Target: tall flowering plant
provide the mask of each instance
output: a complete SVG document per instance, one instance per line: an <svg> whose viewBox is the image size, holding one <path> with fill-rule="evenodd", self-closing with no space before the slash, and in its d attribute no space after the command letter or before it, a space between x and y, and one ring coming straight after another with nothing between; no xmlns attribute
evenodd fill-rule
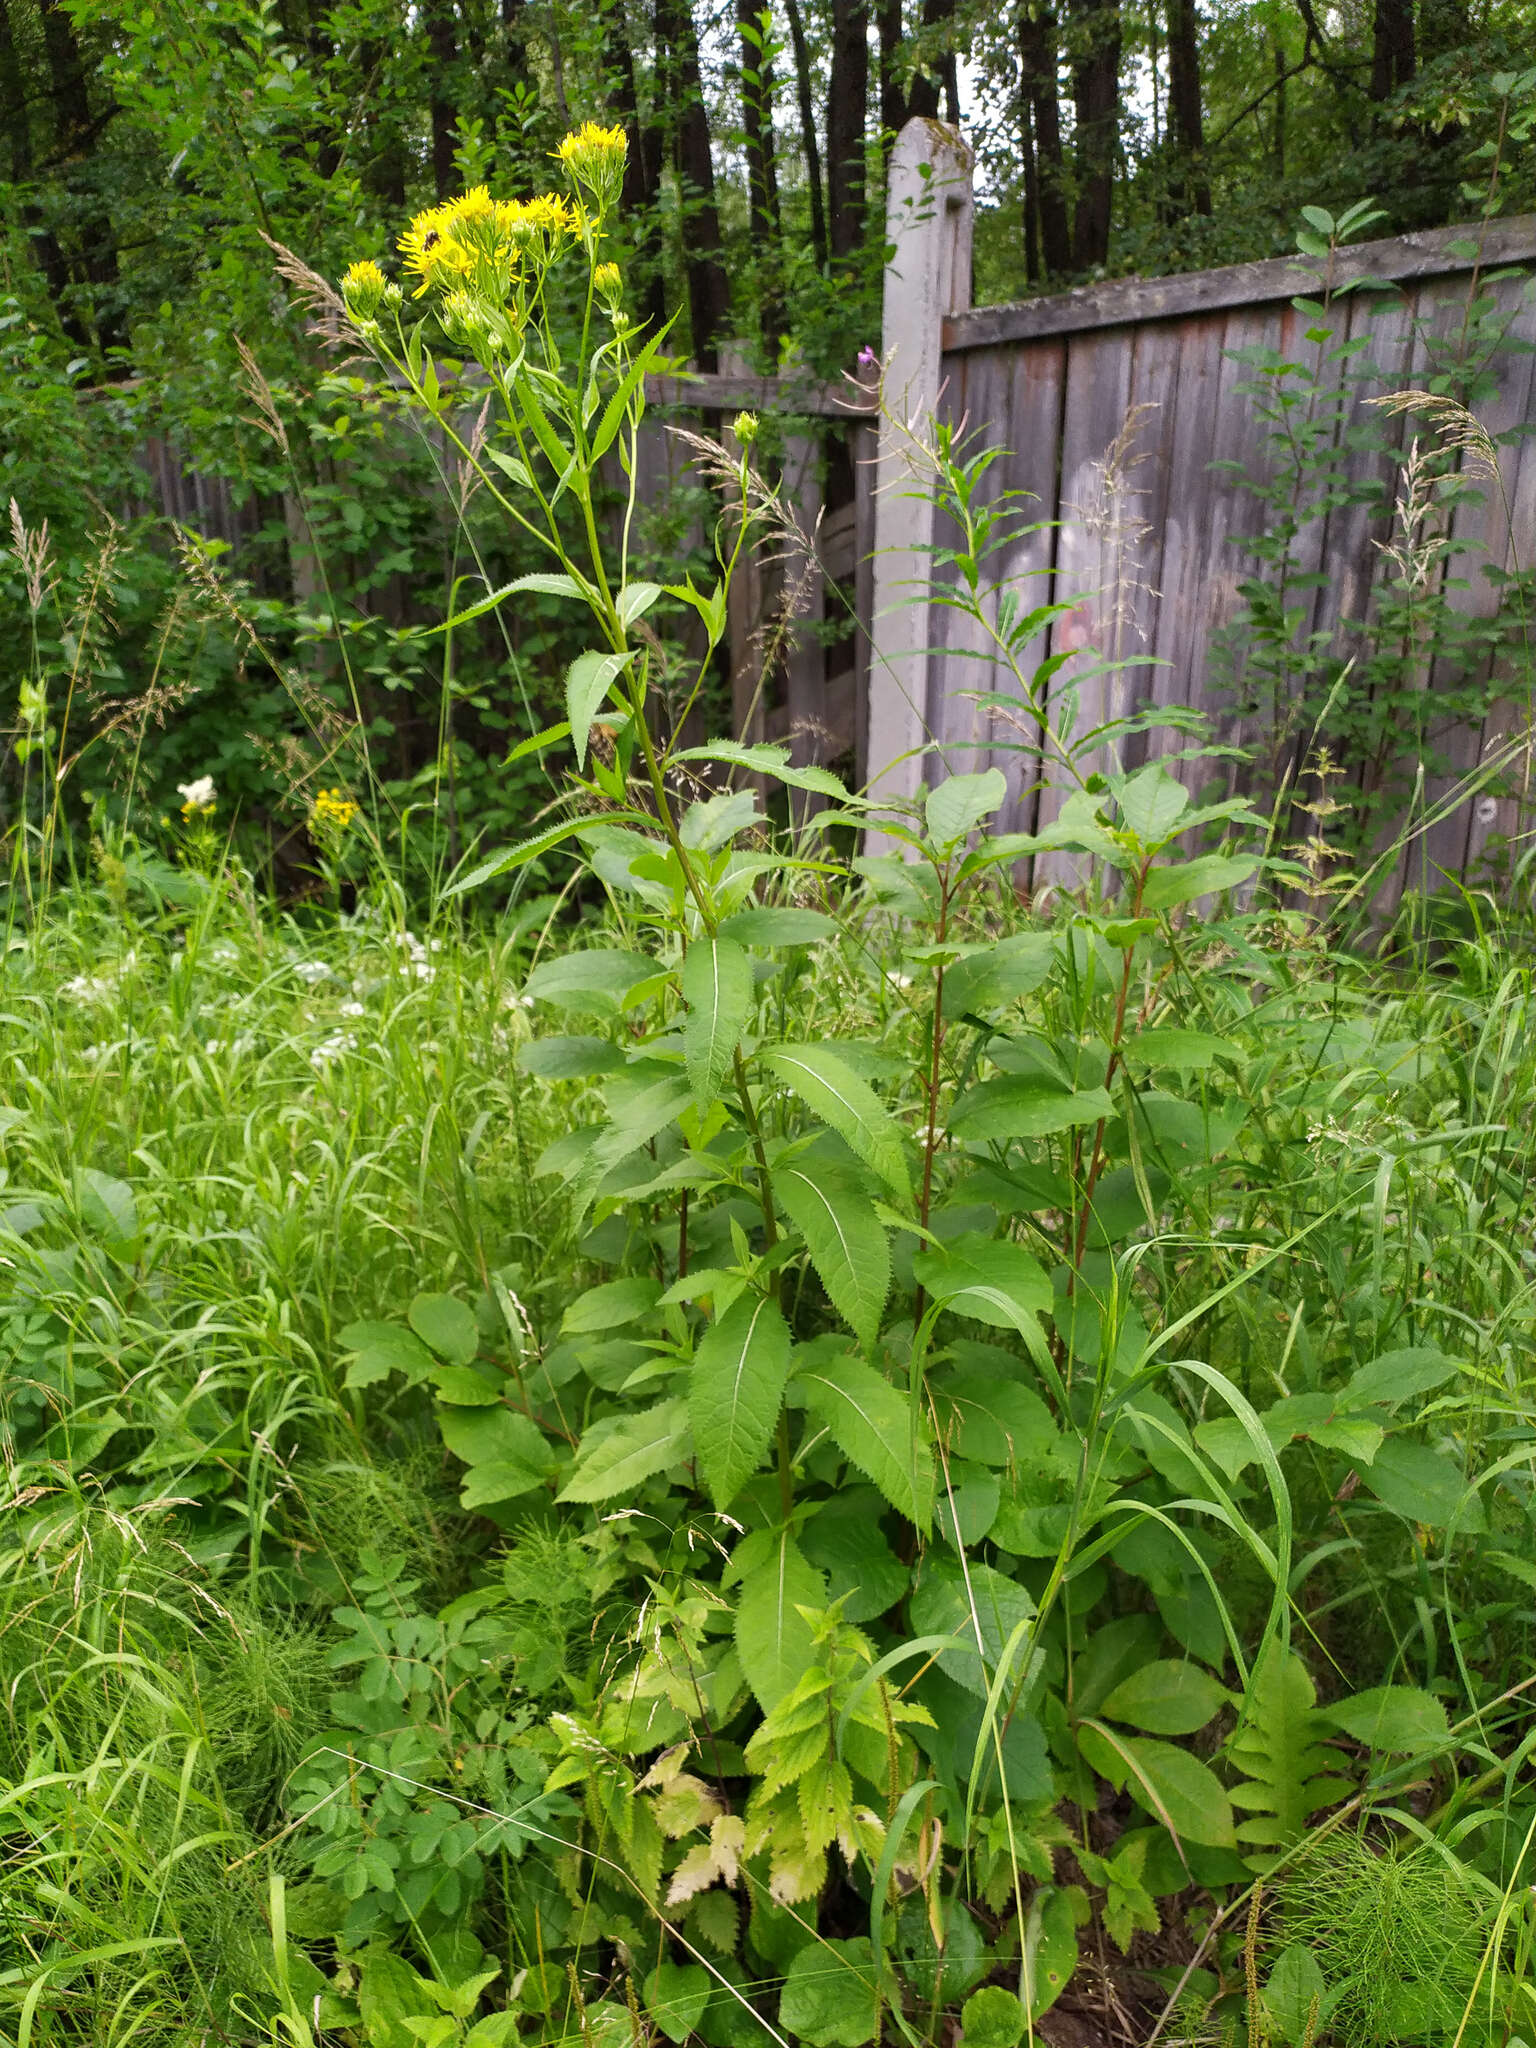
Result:
<svg viewBox="0 0 1536 2048"><path fill-rule="evenodd" d="M438 425L479 486L548 555L550 566L499 588L445 623L455 628L523 591L569 597L588 608L598 643L571 662L565 680L566 722L539 738L550 743L569 733L582 792L628 822L659 823L682 868L696 910L710 926L717 920L679 835L667 788L667 748L645 716L659 650L654 636L635 629L663 595L689 605L703 622L705 645L688 703L695 697L724 630L730 574L755 514L746 452L753 423L739 419L734 543L718 548L720 577L709 591L630 578L638 434L645 407L644 381L665 340L666 330L644 337L624 311L622 271L605 253L608 223L622 186L626 149L623 130L588 123L565 138L556 154L568 190L521 200L495 199L482 184L417 214L398 240L406 284L391 283L374 261L355 262L342 280L342 295L356 334ZM494 418L466 430L462 383L441 370L435 350L443 343L471 363L491 394ZM590 802L581 815L499 855L460 886L471 886L533 857L592 822ZM577 270L581 315L575 358L563 355L550 300L560 270ZM600 464L615 453L629 488L618 526L600 518L594 494ZM656 816L640 818L626 799L634 772L648 785ZM590 754L590 731L599 717L616 742L611 761Z"/></svg>

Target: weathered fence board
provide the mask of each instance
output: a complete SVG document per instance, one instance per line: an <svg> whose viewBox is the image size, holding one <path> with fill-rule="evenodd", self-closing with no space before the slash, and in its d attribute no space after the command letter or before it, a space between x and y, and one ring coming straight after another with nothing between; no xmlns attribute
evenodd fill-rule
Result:
<svg viewBox="0 0 1536 2048"><path fill-rule="evenodd" d="M943 340L941 417L1010 452L996 466L997 486L1028 493L1045 530L1020 539L992 569L1011 580L1039 571L1037 595L1069 608L1029 654L1078 652L1051 685L1057 704L1093 657L1116 666L1079 682L1078 730L1149 707L1189 706L1206 714L1219 742L1268 750L1267 768L1295 776L1309 757L1293 680L1249 671L1232 629L1244 610L1241 581L1263 571L1240 544L1271 517L1261 494L1277 463L1243 351L1265 348L1307 366L1318 361L1317 316L1291 302L1316 288L1314 267L1284 259L1172 279L1128 280L1007 307L925 310ZM1385 546L1392 537L1393 447L1402 448L1406 422L1386 427L1387 452L1360 444L1369 396L1428 384L1473 292L1496 297L1512 344L1497 360L1498 391L1480 411L1502 445L1498 486L1457 506L1451 538L1509 569L1536 561L1536 451L1518 432L1532 421L1536 296L1523 275L1486 283L1491 270L1536 262L1536 216L1369 243L1341 253L1334 285L1368 278L1375 285L1333 298L1325 324L1372 364L1333 435L1342 499L1301 526L1292 551L1297 645L1312 637L1331 660L1362 659ZM1530 703L1497 704L1486 720L1459 723L1443 665L1422 677L1422 706L1378 705L1394 757L1351 759L1339 799L1357 805L1414 773L1419 749L1440 751L1450 766L1426 785L1427 802L1455 807L1421 836L1393 887L1471 871L1494 832L1509 837L1524 817L1517 798L1466 790L1468 777L1529 723ZM969 694L1007 686L1003 665L977 659L973 635L935 604L924 700L932 756L953 768L982 764ZM877 570L884 551L905 546L905 515L883 511L877 530L876 641L872 671L871 731L882 721L881 616L901 595ZM1469 617L1492 618L1501 601L1470 553L1456 553L1447 571L1451 603ZM1007 822L1027 830L1055 816L1066 789L1050 775L1034 799L1014 795ZM900 330L886 333L887 383L904 375L903 349L923 336L924 309L909 304ZM1178 753L1181 735L1156 730L1121 743L1123 762ZM1034 882L1069 880L1073 862L1048 854L1035 863ZM992 717L999 766L1007 748Z"/></svg>

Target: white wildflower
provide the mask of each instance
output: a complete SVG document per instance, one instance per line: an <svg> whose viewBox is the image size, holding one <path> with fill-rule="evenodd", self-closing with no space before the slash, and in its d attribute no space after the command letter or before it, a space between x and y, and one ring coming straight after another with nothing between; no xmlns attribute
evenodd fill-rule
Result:
<svg viewBox="0 0 1536 2048"><path fill-rule="evenodd" d="M213 776L206 774L176 787L185 807L194 810L205 810L211 808L216 800L216 788Z"/></svg>
<svg viewBox="0 0 1536 2048"><path fill-rule="evenodd" d="M305 960L294 963L294 972L304 984L312 986L329 977L330 969L324 962L310 960Z"/></svg>
<svg viewBox="0 0 1536 2048"><path fill-rule="evenodd" d="M61 985L60 994L67 999L85 1003L94 1003L110 997L113 992L113 980L109 977L96 977L85 975L77 975Z"/></svg>
<svg viewBox="0 0 1536 2048"><path fill-rule="evenodd" d="M366 1015L366 1005L360 1001L354 1000L348 1000L341 1003L338 1007L340 1016L353 1019L361 1018Z"/></svg>
<svg viewBox="0 0 1536 2048"><path fill-rule="evenodd" d="M345 1031L336 1031L314 1047L309 1054L310 1065L319 1070L356 1049L357 1041L353 1033Z"/></svg>

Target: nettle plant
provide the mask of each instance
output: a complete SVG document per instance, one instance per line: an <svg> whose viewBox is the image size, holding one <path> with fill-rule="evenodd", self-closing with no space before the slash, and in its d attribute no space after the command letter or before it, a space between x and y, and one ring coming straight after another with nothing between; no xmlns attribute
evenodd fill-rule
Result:
<svg viewBox="0 0 1536 2048"><path fill-rule="evenodd" d="M1229 926L1179 934L1175 913L1253 876L1258 852L1220 849L1258 824L1239 802L1200 807L1164 765L1093 771L1067 735L1052 742L1077 783L1050 829L1031 837L991 831L1007 790L1000 771L951 775L909 804L872 803L771 745L683 745L655 719L666 649L647 618L668 603L698 620L697 691L724 627L731 574L772 499L750 469L751 421L718 463L730 502L709 587L630 581L627 551L646 369L660 345L629 326L602 235L622 174L622 136L586 128L561 150L572 196L505 206L477 190L418 219L403 242L425 317L366 264L344 286L352 322L513 518L547 547L551 568L483 601L533 588L587 607L594 639L565 679L572 771L564 814L458 880L462 893L565 847L586 859L614 906L609 930L533 969L525 997L578 1028L521 1042L521 1071L570 1091L572 1125L537 1161L583 1230L584 1278L529 1265L492 1274L480 1314L425 1296L404 1326L355 1327L354 1388L430 1387L468 1508L513 1536L574 1521L605 1575L591 1656L542 1731L549 1794L580 1795L566 1833L543 1808L556 1883L537 1895L537 1961L607 1946L613 1962L528 2011L528 2039L626 2032L634 1994L669 2038L744 2044L771 2027L816 2047L931 2038L959 2006L968 2039L1008 2048L1061 1993L1092 1912L1122 1949L1158 1923L1158 1896L1243 1883L1285 1851L1340 1787L1310 1679L1288 1645L1291 1506L1275 1445L1379 1442L1389 1411L1345 1390L1277 1438L1227 1376L1177 1347L1213 1305L1179 1295L1178 1232L1209 1228L1226 1151L1248 1118L1243 979L1201 982L1197 968ZM976 468L941 445L939 490L966 534L968 602L1008 638L1027 710L1027 619L984 602ZM1051 925L1019 929L1012 865L1049 848L1100 874ZM458 381L433 358L434 334L474 359L491 403L469 432ZM775 837L757 803L768 784L827 800L821 814ZM561 359L544 308L569 289L585 307L577 356ZM614 453L631 487L616 522L599 515L594 472ZM1220 1578L1246 1586L1262 1648L1246 1657ZM360 1841L353 1898L396 1882ZM339 1657L363 1658L386 1622L361 1612ZM851 868L827 849L847 829L870 836ZM1231 1288L1293 1249L1281 1243L1240 1265ZM1091 1826L1106 1796L1124 1822L1108 1843ZM701 780L726 769L754 778L735 790Z"/></svg>

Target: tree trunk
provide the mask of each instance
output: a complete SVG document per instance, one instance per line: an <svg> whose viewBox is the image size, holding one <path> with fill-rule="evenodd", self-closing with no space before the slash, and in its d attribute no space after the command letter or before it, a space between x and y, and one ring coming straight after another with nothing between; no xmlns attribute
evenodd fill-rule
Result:
<svg viewBox="0 0 1536 2048"><path fill-rule="evenodd" d="M796 90L809 200L812 247L818 271L825 272L829 259L828 239L823 177L815 112L808 44L799 0L785 0L786 17L789 25L795 70Z"/></svg>
<svg viewBox="0 0 1536 2048"><path fill-rule="evenodd" d="M1167 0L1169 82L1168 87L1169 135L1177 162L1176 182L1170 184L1170 198L1181 208L1192 203L1195 212L1208 217L1212 210L1210 185L1204 164L1204 144L1198 25L1195 0Z"/></svg>
<svg viewBox="0 0 1536 2048"><path fill-rule="evenodd" d="M1032 285L1041 279L1039 236L1039 179L1033 130L1032 108L1027 94L1020 93L1018 120L1024 181L1024 194L1022 210L1026 281Z"/></svg>
<svg viewBox="0 0 1536 2048"><path fill-rule="evenodd" d="M828 163L829 245L833 265L848 260L862 243L865 224L866 186L866 110L868 91L868 12L866 0L832 0L832 43L826 127Z"/></svg>
<svg viewBox="0 0 1536 2048"><path fill-rule="evenodd" d="M879 39L879 115L883 134L889 137L899 133L909 114L907 99L900 80L900 56L903 37L902 0L879 0L877 19Z"/></svg>
<svg viewBox="0 0 1536 2048"><path fill-rule="evenodd" d="M1375 0L1373 22L1373 56L1369 96L1376 101L1384 101L1413 78L1416 70L1416 56L1413 0Z"/></svg>
<svg viewBox="0 0 1536 2048"><path fill-rule="evenodd" d="M1287 68L1284 49L1277 37L1273 50L1273 61L1275 81L1274 100L1273 165L1275 178L1282 181L1286 173L1286 90Z"/></svg>
<svg viewBox="0 0 1536 2048"><path fill-rule="evenodd" d="M923 0L922 25L928 41L945 43L931 72L914 77L908 103L908 115L937 119L940 106L939 87L943 88L945 119L958 125L959 112L957 62L952 43L954 0Z"/></svg>
<svg viewBox="0 0 1536 2048"><path fill-rule="evenodd" d="M454 177L453 154L457 142L453 93L453 77L458 55L451 0L433 0L424 11L424 24L430 59L429 78L429 103L434 183L438 199L447 197Z"/></svg>
<svg viewBox="0 0 1536 2048"><path fill-rule="evenodd" d="M654 333L667 319L666 285L659 223L664 137L654 117L642 120L638 101L635 62L622 0L610 0L601 13L608 102L624 126L628 145L619 212L627 227L637 266L639 316ZM503 0L504 17L513 7L521 14L522 0Z"/></svg>
<svg viewBox="0 0 1536 2048"><path fill-rule="evenodd" d="M75 190L74 168L84 165L88 175L77 190L82 204L77 234L83 253L74 267L91 288L90 304L96 343L104 351L127 349L129 334L121 298L117 246L111 223L89 181L89 163L102 121L92 117L89 70L72 21L59 0L41 0L41 18L55 114L56 152L64 165L65 183Z"/></svg>
<svg viewBox="0 0 1536 2048"><path fill-rule="evenodd" d="M1039 261L1043 277L1060 276L1071 269L1072 259L1060 117L1056 31L1055 17L1044 0L1021 0L1016 26L1021 68L1021 91L1029 109L1038 194Z"/></svg>
<svg viewBox="0 0 1536 2048"><path fill-rule="evenodd" d="M1108 258L1118 134L1119 67L1122 39L1119 0L1077 0L1074 23L1075 37L1073 77L1076 126L1074 151L1077 193L1073 227L1073 261L1078 270L1101 266Z"/></svg>
<svg viewBox="0 0 1536 2048"><path fill-rule="evenodd" d="M685 214L684 246L693 353L700 370L712 373L718 365L718 341L729 320L730 292L728 276L720 257L721 239L708 119L703 99L697 34L689 0L657 0L657 31L668 52L672 107L676 121L674 149Z"/></svg>
<svg viewBox="0 0 1536 2048"><path fill-rule="evenodd" d="M776 354L782 327L780 276L781 224L773 124L772 19L756 0L737 0L742 86L741 93L753 247L758 258L760 286L760 332L771 361Z"/></svg>

